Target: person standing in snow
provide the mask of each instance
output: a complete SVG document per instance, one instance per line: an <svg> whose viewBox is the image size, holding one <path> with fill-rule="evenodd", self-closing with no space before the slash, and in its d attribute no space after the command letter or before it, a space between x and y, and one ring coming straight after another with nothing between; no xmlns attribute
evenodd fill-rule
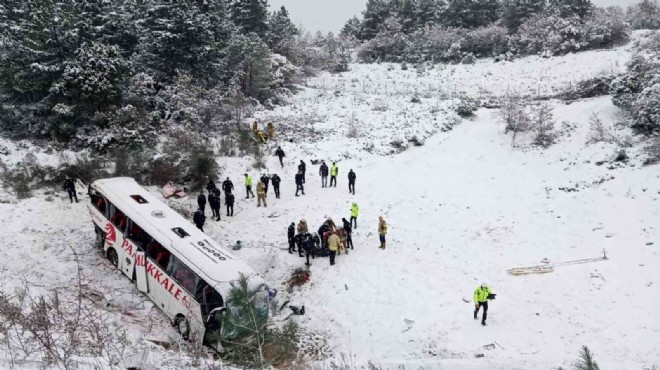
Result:
<svg viewBox="0 0 660 370"><path fill-rule="evenodd" d="M352 227L350 222L344 218L342 218L343 228L345 230L346 234L346 249L350 248L351 250L355 249L353 248L352 235Z"/></svg>
<svg viewBox="0 0 660 370"><path fill-rule="evenodd" d="M277 174L273 174L271 178L272 184L273 184L273 188L276 198L276 199L280 199L280 185L281 179Z"/></svg>
<svg viewBox="0 0 660 370"><path fill-rule="evenodd" d="M304 185L303 187L304 181L304 173L300 169L296 175L295 174L296 191L295 196L299 196L298 193L300 190L304 196L305 195L304 190Z"/></svg>
<svg viewBox="0 0 660 370"><path fill-rule="evenodd" d="M288 250L291 255L295 250L295 224L293 221L288 228L287 233L289 248Z"/></svg>
<svg viewBox="0 0 660 370"><path fill-rule="evenodd" d="M336 187L337 183L336 176L337 178L338 172L338 167L337 167L335 162L333 162L330 169L330 186L332 187L334 183L334 187Z"/></svg>
<svg viewBox="0 0 660 370"><path fill-rule="evenodd" d="M246 173L244 174L245 178L246 195L246 199L250 198L250 194L254 199L254 194L252 191L252 178Z"/></svg>
<svg viewBox="0 0 660 370"><path fill-rule="evenodd" d="M265 174L262 174L260 180L265 186L265 197L267 197L267 193L268 191L270 178Z"/></svg>
<svg viewBox="0 0 660 370"><path fill-rule="evenodd" d="M209 195L216 190L218 190L216 186L214 181L210 178L212 177L208 177L208 181L206 187L206 189L209 193Z"/></svg>
<svg viewBox="0 0 660 370"><path fill-rule="evenodd" d="M205 206L207 202L206 198L204 194L204 191L201 191L197 198L197 203L199 208L202 212L203 214L205 211Z"/></svg>
<svg viewBox="0 0 660 370"><path fill-rule="evenodd" d="M222 188L226 195L229 194L231 194L234 188L234 186L231 180L230 180L228 176L224 182L223 180L222 187Z"/></svg>
<svg viewBox="0 0 660 370"><path fill-rule="evenodd" d="M321 177L322 183L322 188L327 188L327 183L329 171L328 167L324 161L323 160L319 170L319 173Z"/></svg>
<svg viewBox="0 0 660 370"><path fill-rule="evenodd" d="M216 218L216 221L220 221L220 217L219 210L221 205L220 200L220 194L218 189L215 189L215 190L209 193L208 198L209 205L212 211L212 218Z"/></svg>
<svg viewBox="0 0 660 370"><path fill-rule="evenodd" d="M350 220L352 226L354 222L354 226L353 226L356 230L357 226L357 220L359 213L359 207L357 203L355 202L353 202L351 208L350 213L351 211L351 215Z"/></svg>
<svg viewBox="0 0 660 370"><path fill-rule="evenodd" d="M356 175L351 168L348 174L349 193L352 193L354 196L355 194L355 185Z"/></svg>
<svg viewBox="0 0 660 370"><path fill-rule="evenodd" d="M297 233L300 234L308 233L308 226L306 221L303 217L303 219L301 219L297 226Z"/></svg>
<svg viewBox="0 0 660 370"><path fill-rule="evenodd" d="M476 320L480 308L483 307L482 321L481 322L482 326L486 326L487 313L488 309L488 300L496 298L491 289L484 281L480 286L476 288L473 298L475 303L474 318Z"/></svg>
<svg viewBox="0 0 660 370"><path fill-rule="evenodd" d="M267 207L265 196L266 196L265 183L260 181L257 185L257 193L258 203L258 207L260 207L263 200L263 202L264 207Z"/></svg>
<svg viewBox="0 0 660 370"><path fill-rule="evenodd" d="M78 202L77 193L75 187L75 180L69 176L65 176L65 178L63 186L64 190L66 190L70 199L70 202L73 203L74 198L77 204Z"/></svg>
<svg viewBox="0 0 660 370"><path fill-rule="evenodd" d="M302 159L298 167L299 170L302 174L302 182L304 185L305 181L306 165L304 161Z"/></svg>
<svg viewBox="0 0 660 370"><path fill-rule="evenodd" d="M311 264L309 260L310 255L311 255L313 260L315 258L314 247L314 242L311 234L307 233L302 235L302 246L305 251L306 262L305 265L307 266L311 266Z"/></svg>
<svg viewBox="0 0 660 370"><path fill-rule="evenodd" d="M335 263L335 257L340 247L341 242L339 236L335 233L331 233L331 234L328 238L328 247L330 254L330 265L334 265Z"/></svg>
<svg viewBox="0 0 660 370"><path fill-rule="evenodd" d="M206 218L202 209L198 209L194 214L193 217L193 221L198 229L204 232L203 228L205 221Z"/></svg>
<svg viewBox="0 0 660 370"><path fill-rule="evenodd" d="M278 157L282 168L283 168L283 157L285 157L285 153L284 152L280 146L279 145L276 151L275 150L275 155Z"/></svg>
<svg viewBox="0 0 660 370"><path fill-rule="evenodd" d="M227 213L228 218L229 216L233 217L234 209L234 195L226 192L225 195L225 201Z"/></svg>
<svg viewBox="0 0 660 370"><path fill-rule="evenodd" d="M386 247L386 237L387 231L388 229L387 224L383 217L384 216L379 216L378 232L380 241L380 248L384 250Z"/></svg>

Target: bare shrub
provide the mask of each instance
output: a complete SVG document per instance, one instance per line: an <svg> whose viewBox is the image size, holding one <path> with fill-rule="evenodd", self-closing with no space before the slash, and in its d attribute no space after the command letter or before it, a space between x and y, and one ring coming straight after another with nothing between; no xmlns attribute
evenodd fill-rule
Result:
<svg viewBox="0 0 660 370"><path fill-rule="evenodd" d="M587 143L592 144L600 142L611 143L614 139L611 130L602 120L598 115L595 111L589 118L590 129Z"/></svg>

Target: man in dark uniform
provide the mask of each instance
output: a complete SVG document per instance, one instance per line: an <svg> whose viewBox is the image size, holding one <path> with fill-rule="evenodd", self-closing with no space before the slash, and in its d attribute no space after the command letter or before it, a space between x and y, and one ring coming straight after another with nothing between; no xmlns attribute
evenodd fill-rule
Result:
<svg viewBox="0 0 660 370"><path fill-rule="evenodd" d="M301 160L299 165L298 168L302 173L302 182L304 185L305 181L306 165L304 161L302 160Z"/></svg>
<svg viewBox="0 0 660 370"><path fill-rule="evenodd" d="M199 207L203 214L205 211L205 206L207 201L203 191L201 191L197 198L198 207Z"/></svg>
<svg viewBox="0 0 660 370"><path fill-rule="evenodd" d="M70 199L70 202L73 203L74 198L76 202L77 203L79 202L77 196L77 194L75 188L75 181L74 179L69 177L70 176L66 176L65 179L63 187L67 192Z"/></svg>
<svg viewBox="0 0 660 370"><path fill-rule="evenodd" d="M203 232L204 232L203 228L205 221L206 218L203 211L199 209L194 213L193 218L193 220L198 229L199 229Z"/></svg>
<svg viewBox="0 0 660 370"><path fill-rule="evenodd" d="M288 251L292 255L296 248L295 247L295 224L296 223L292 222L287 231L288 241L289 247Z"/></svg>
<svg viewBox="0 0 660 370"><path fill-rule="evenodd" d="M285 154L281 147L279 145L275 153L276 156L278 156L282 169L283 167L283 158L285 155Z"/></svg>
<svg viewBox="0 0 660 370"><path fill-rule="evenodd" d="M355 194L355 185L356 175L351 168L348 174L349 186L349 193Z"/></svg>
<svg viewBox="0 0 660 370"><path fill-rule="evenodd" d="M234 195L226 192L225 195L225 200L227 212L227 216L229 216L233 217L234 209Z"/></svg>
<svg viewBox="0 0 660 370"><path fill-rule="evenodd" d="M260 179L260 180L265 186L265 197L267 197L267 194L269 186L270 178L265 174L263 174Z"/></svg>
<svg viewBox="0 0 660 370"><path fill-rule="evenodd" d="M225 181L222 184L222 188L226 195L227 194L231 194L233 189L234 189L234 186L231 180L230 180L228 176Z"/></svg>
<svg viewBox="0 0 660 370"><path fill-rule="evenodd" d="M281 179L277 174L273 174L271 178L272 184L273 184L273 188L275 193L276 199L280 199L280 185Z"/></svg>
<svg viewBox="0 0 660 370"><path fill-rule="evenodd" d="M325 162L326 161L323 161L320 167L319 172L322 182L322 188L326 188L327 187L327 183L329 171L328 167Z"/></svg>
<svg viewBox="0 0 660 370"><path fill-rule="evenodd" d="M221 205L220 190L216 189L210 193L208 197L209 203L209 205L213 213L212 218L215 217L217 222L218 221L222 220L221 219L219 212Z"/></svg>
<svg viewBox="0 0 660 370"><path fill-rule="evenodd" d="M299 196L297 192L302 191L302 194L305 195L304 190L303 183L304 185L304 176L302 171L300 169L297 174L295 176L296 189L296 193L295 196Z"/></svg>

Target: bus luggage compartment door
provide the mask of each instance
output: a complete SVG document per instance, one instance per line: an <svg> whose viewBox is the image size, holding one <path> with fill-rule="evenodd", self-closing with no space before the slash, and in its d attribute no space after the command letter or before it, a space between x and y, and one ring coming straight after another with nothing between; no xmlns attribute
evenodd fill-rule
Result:
<svg viewBox="0 0 660 370"><path fill-rule="evenodd" d="M138 290L142 292L148 293L147 275L146 266L146 257L144 252L138 250L135 257L135 265L136 281Z"/></svg>

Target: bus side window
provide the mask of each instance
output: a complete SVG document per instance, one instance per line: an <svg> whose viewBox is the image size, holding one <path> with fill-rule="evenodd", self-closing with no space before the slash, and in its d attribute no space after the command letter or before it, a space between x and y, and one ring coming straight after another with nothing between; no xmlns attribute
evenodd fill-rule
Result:
<svg viewBox="0 0 660 370"><path fill-rule="evenodd" d="M184 264L179 261L176 257L173 257L173 261L168 268L168 274L174 278L178 282L190 293L194 293L198 278L196 274L192 271Z"/></svg>
<svg viewBox="0 0 660 370"><path fill-rule="evenodd" d="M157 264L164 270L166 270L169 264L169 263L171 256L170 252L163 248L161 248L160 252L157 253L156 260Z"/></svg>
<svg viewBox="0 0 660 370"><path fill-rule="evenodd" d="M126 230L127 222L127 218L124 213L115 207L114 215L112 217L111 221L123 234Z"/></svg>
<svg viewBox="0 0 660 370"><path fill-rule="evenodd" d="M205 318L211 311L217 308L220 308L224 306L223 298L212 286L208 285L205 281L200 279L195 296L196 301L200 303L203 317Z"/></svg>
<svg viewBox="0 0 660 370"><path fill-rule="evenodd" d="M146 249L146 251L149 257L155 260L157 260L158 255L163 249L162 245L155 240L156 239L151 239L151 240Z"/></svg>
<svg viewBox="0 0 660 370"><path fill-rule="evenodd" d="M129 221L130 226L128 230L128 237L142 250L146 250L147 242L151 239L149 235L141 228L131 220Z"/></svg>

